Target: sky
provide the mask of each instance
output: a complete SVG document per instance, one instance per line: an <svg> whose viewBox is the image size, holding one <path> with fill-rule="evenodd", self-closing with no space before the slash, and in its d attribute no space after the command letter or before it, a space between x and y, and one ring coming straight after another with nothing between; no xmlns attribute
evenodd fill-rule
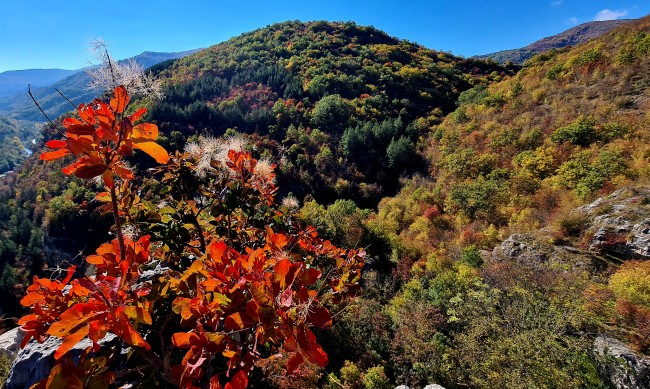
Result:
<svg viewBox="0 0 650 389"><path fill-rule="evenodd" d="M522 47L541 38L559 33L573 26L589 21L640 17L650 14L650 0L445 0L355 0L302 1L190 0L130 0L92 1L64 0L0 0L0 71L43 68L79 69L93 63L87 49L94 40L100 39L108 44L111 55L118 60L131 57L146 51L174 52L211 46L245 32L287 20L302 20L353 21L361 25L371 25L393 36L418 43L432 49L447 51L457 55L469 56Z"/></svg>

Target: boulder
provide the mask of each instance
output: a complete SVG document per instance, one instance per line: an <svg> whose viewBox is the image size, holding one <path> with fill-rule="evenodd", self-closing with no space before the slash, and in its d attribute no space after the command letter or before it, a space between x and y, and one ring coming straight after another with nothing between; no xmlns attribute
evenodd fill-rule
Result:
<svg viewBox="0 0 650 389"><path fill-rule="evenodd" d="M608 380L614 388L621 389L627 389L650 388L650 359L640 355L618 340L607 336L601 335L595 339L592 351L600 373L602 377Z"/></svg>
<svg viewBox="0 0 650 389"><path fill-rule="evenodd" d="M28 388L37 382L49 376L50 371L54 365L54 354L56 350L61 344L62 340L54 337L50 337L42 343L32 340L22 349L18 353L11 367L10 373L2 388L5 389L21 389ZM93 344L89 339L84 339L72 348L71 352L73 356L78 355ZM100 341L100 344L107 344L118 338L113 334L109 333Z"/></svg>
<svg viewBox="0 0 650 389"><path fill-rule="evenodd" d="M437 384L432 384L425 386L424 389L446 389L442 386Z"/></svg>
<svg viewBox="0 0 650 389"><path fill-rule="evenodd" d="M620 189L607 196L574 210L586 219L587 227L584 234L585 245L589 250L603 254L610 255L622 260L633 259L650 259L650 188L642 187Z"/></svg>
<svg viewBox="0 0 650 389"><path fill-rule="evenodd" d="M20 347L20 343L24 337L24 333L19 327L14 328L0 335L0 353L12 360L14 359L19 351Z"/></svg>
<svg viewBox="0 0 650 389"><path fill-rule="evenodd" d="M547 242L543 242L531 235L523 234L513 234L505 240L493 250L492 255L489 259L497 261L509 260L513 260L529 268L551 267L556 266L563 269L586 270L594 270L601 267L601 261L589 253L567 246L556 246Z"/></svg>

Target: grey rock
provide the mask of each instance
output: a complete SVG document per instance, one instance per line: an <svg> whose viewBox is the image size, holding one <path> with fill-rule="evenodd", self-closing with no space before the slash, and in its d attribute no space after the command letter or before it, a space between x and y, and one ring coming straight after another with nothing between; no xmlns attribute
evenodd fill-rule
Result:
<svg viewBox="0 0 650 389"><path fill-rule="evenodd" d="M54 364L54 354L56 350L61 344L62 340L54 337L50 337L42 343L32 340L19 352L11 367L10 373L2 388L5 389L21 389L28 388L37 382L49 376L50 371ZM89 339L84 339L72 348L70 352L74 355L78 355L93 344ZM104 345L109 343L118 338L114 334L108 333L99 343Z"/></svg>
<svg viewBox="0 0 650 389"><path fill-rule="evenodd" d="M587 227L584 234L589 250L602 254L610 255L622 259L650 259L650 188L642 187L620 189L607 196L579 208L574 211L585 217L587 222Z"/></svg>
<svg viewBox="0 0 650 389"><path fill-rule="evenodd" d="M408 386L404 385L400 385L396 387L394 388L396 389L411 389Z"/></svg>
<svg viewBox="0 0 650 389"><path fill-rule="evenodd" d="M599 372L603 377L608 379L613 387L619 389L629 389L650 388L650 359L642 356L630 349L627 345L616 339L602 335L595 339L592 352L598 366Z"/></svg>
<svg viewBox="0 0 650 389"><path fill-rule="evenodd" d="M21 327L17 327L4 333L0 337L0 353L6 356L12 360L15 358L20 348L20 343L24 336L24 332L19 328Z"/></svg>
<svg viewBox="0 0 650 389"><path fill-rule="evenodd" d="M525 234L513 234L505 240L493 250L491 260L499 261L508 260L513 260L524 266L531 268L536 268L554 266L564 269L585 270L593 270L599 267L599 259L588 253L569 246L556 246L546 242L543 242L533 236Z"/></svg>
<svg viewBox="0 0 650 389"><path fill-rule="evenodd" d="M425 386L424 389L446 389L442 386L437 384L432 384Z"/></svg>

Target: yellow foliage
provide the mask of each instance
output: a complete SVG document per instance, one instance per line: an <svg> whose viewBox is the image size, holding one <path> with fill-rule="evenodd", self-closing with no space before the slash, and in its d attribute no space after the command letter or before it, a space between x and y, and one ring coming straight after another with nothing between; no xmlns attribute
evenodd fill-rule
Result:
<svg viewBox="0 0 650 389"><path fill-rule="evenodd" d="M629 261L624 263L610 279L609 285L616 295L618 299L622 299L631 303L644 306L650 308L650 261Z"/></svg>

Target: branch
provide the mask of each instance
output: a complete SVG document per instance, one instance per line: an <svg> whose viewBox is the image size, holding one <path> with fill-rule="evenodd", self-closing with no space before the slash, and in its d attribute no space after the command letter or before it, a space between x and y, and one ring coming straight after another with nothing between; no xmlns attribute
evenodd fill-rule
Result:
<svg viewBox="0 0 650 389"><path fill-rule="evenodd" d="M73 105L75 104L71 102L62 92L57 89L59 88L55 88L56 91L66 100L76 109L77 109L77 106Z"/></svg>
<svg viewBox="0 0 650 389"><path fill-rule="evenodd" d="M41 107L33 95L31 91L31 84L28 84L28 93L31 98L40 111L53 127L60 134L65 138L66 138L65 134L62 133L56 125L47 115Z"/></svg>

